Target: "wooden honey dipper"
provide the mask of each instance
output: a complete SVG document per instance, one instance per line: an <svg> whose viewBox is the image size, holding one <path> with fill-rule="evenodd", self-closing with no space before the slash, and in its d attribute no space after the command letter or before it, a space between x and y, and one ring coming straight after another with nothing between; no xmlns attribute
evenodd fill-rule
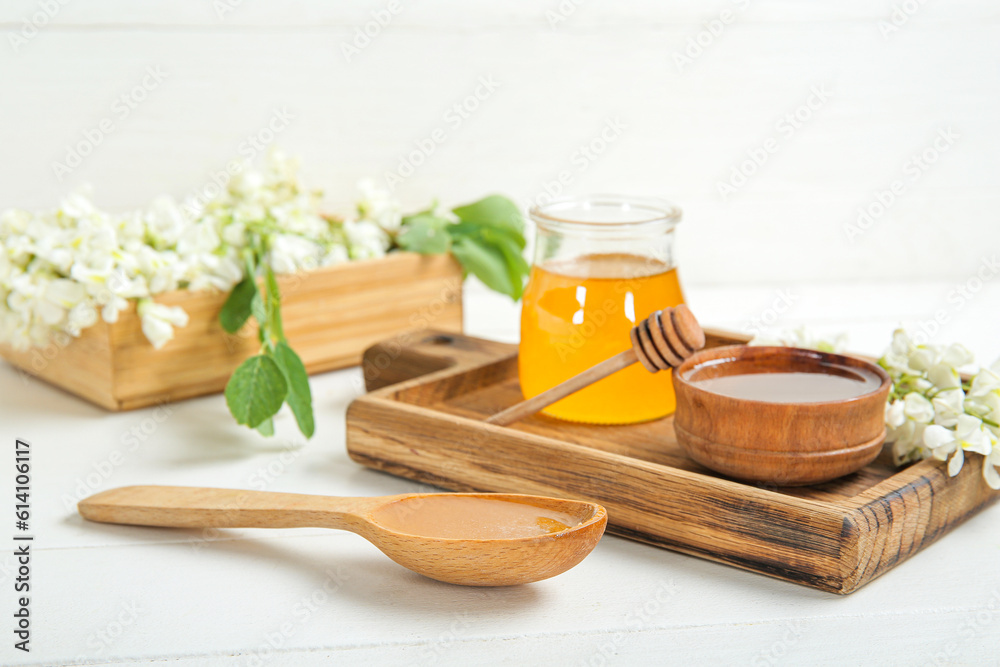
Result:
<svg viewBox="0 0 1000 667"><path fill-rule="evenodd" d="M488 418L485 422L498 425L506 425L533 414L558 401L638 361L651 373L678 367L690 356L705 345L705 335L697 320L686 305L682 304L675 307L655 312L630 330L632 347L531 398L516 404Z"/></svg>

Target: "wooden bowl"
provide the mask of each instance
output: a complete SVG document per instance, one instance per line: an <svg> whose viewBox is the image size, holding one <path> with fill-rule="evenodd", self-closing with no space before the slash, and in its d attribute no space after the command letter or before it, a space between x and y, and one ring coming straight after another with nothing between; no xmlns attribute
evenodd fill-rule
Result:
<svg viewBox="0 0 1000 667"><path fill-rule="evenodd" d="M885 438L884 409L891 383L889 376L878 366L856 358L803 349L783 347L728 346L703 350L692 356L672 374L677 401L674 425L678 442L692 459L711 470L739 479L787 487L824 482L859 470L878 456ZM727 395L719 388L708 389L704 380L765 373L816 373L859 381L860 396L828 400L818 398L822 391L809 398L763 400ZM788 377L771 379L778 389ZM807 382L823 382L806 376L797 378Z"/></svg>

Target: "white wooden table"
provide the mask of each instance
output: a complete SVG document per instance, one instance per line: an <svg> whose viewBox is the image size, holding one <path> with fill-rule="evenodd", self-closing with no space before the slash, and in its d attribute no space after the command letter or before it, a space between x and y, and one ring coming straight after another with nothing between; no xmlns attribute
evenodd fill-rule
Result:
<svg viewBox="0 0 1000 667"><path fill-rule="evenodd" d="M1000 657L1000 507L993 506L920 554L849 597L839 597L610 536L580 566L552 580L509 589L473 589L440 584L403 570L356 535L316 529L203 532L87 524L74 513L78 496L129 483L199 485L341 495L389 494L419 490L414 483L361 468L346 457L344 443L344 409L362 389L357 368L314 378L318 429L313 440L302 445L289 415L278 420L279 435L269 441L234 425L218 395L138 412L111 414L4 367L0 366L0 422L5 443L0 480L7 530L0 532L1 664L168 664L172 665L497 664L997 665ZM778 324L805 322L827 332L849 331L854 350L879 353L900 321L918 325L949 306L950 281L924 284L860 284L688 289L689 300L705 323L739 330L766 311L782 290L791 289L792 304ZM31 441L33 469L32 650L28 655L12 649L15 565L13 555L13 443L16 436ZM950 309L937 342L965 341L985 363L1000 355L1000 283L987 285L959 310ZM474 286L467 294L468 333L515 341L517 308Z"/></svg>

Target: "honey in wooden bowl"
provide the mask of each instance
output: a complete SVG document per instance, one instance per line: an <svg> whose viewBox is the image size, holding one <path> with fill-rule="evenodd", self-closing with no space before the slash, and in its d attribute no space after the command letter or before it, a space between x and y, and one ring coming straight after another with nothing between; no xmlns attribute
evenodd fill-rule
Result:
<svg viewBox="0 0 1000 667"><path fill-rule="evenodd" d="M710 469L735 478L784 486L815 484L855 472L876 458L885 438L884 407L892 382L882 368L857 358L795 348L732 346L702 350L687 360L673 375L678 404L673 424L678 442L691 458Z"/></svg>
<svg viewBox="0 0 1000 667"><path fill-rule="evenodd" d="M530 398L629 348L631 328L657 310L684 302L676 268L654 259L616 253L588 255L564 261L550 262L533 268L522 310L519 374L523 395ZM596 423L630 423L657 419L674 411L675 401L669 372L651 374L638 364L599 381L546 408L544 413L567 420Z"/></svg>
<svg viewBox="0 0 1000 667"><path fill-rule="evenodd" d="M881 383L880 378L873 373L825 364L823 372L759 372L753 367L746 368L746 372L729 375L690 380L698 387L707 391L729 397L749 400L780 403L806 403L852 399L877 390Z"/></svg>

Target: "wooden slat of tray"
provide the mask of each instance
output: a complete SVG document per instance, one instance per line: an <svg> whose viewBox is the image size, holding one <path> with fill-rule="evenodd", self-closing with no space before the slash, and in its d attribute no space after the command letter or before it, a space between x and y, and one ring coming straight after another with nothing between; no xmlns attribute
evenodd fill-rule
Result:
<svg viewBox="0 0 1000 667"><path fill-rule="evenodd" d="M630 426L601 426L567 423L540 414L504 428L483 423L485 417L520 400L516 366L516 347L452 334L427 335L409 347L375 346L365 354L366 379L373 392L353 402L347 414L347 447L352 458L366 466L454 490L526 493L595 500L609 511L609 532L835 593L849 593L903 561L1000 496L982 482L980 460L970 460L959 476L949 479L940 464L928 460L898 471L883 457L856 474L821 485L783 489L743 483L718 476L688 459L676 444L671 418ZM708 346L746 342L738 335L711 331Z"/></svg>

